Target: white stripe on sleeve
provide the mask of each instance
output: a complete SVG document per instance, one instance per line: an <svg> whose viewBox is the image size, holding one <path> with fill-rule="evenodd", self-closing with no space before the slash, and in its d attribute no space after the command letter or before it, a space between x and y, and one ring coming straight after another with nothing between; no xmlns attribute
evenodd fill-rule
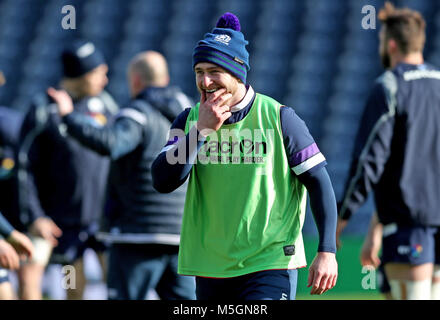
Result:
<svg viewBox="0 0 440 320"><path fill-rule="evenodd" d="M173 145L168 145L164 147L163 148L160 152L160 153L165 152L177 146L175 145L177 144L171 144Z"/></svg>
<svg viewBox="0 0 440 320"><path fill-rule="evenodd" d="M142 125L145 125L147 122L147 117L142 113L135 109L129 108L124 108L120 110L120 111L116 116L116 118L122 117L126 117L131 119L137 122Z"/></svg>
<svg viewBox="0 0 440 320"><path fill-rule="evenodd" d="M292 169L296 175L299 175L307 171L326 160L324 156L321 152L317 153L317 154L298 165L292 168Z"/></svg>

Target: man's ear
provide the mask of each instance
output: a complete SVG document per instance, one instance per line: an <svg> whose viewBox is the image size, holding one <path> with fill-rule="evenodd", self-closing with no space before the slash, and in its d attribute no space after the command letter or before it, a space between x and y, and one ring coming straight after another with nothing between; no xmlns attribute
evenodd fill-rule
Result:
<svg viewBox="0 0 440 320"><path fill-rule="evenodd" d="M135 91L138 91L142 89L144 85L140 75L136 72L133 72L131 76L131 80L132 86Z"/></svg>
<svg viewBox="0 0 440 320"><path fill-rule="evenodd" d="M389 39L387 42L387 53L390 55L394 54L399 51L399 48L397 43L396 40L393 39Z"/></svg>

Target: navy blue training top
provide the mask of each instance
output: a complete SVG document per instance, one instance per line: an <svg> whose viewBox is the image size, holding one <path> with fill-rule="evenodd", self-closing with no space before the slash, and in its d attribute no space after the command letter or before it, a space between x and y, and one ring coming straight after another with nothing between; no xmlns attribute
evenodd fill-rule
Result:
<svg viewBox="0 0 440 320"><path fill-rule="evenodd" d="M379 221L384 224L435 226L440 226L440 101L440 70L428 64L415 65L400 63L394 69L387 71L378 78L366 103L354 148L349 178L347 182L339 213L341 217L346 220L363 205L370 191L374 192Z"/></svg>

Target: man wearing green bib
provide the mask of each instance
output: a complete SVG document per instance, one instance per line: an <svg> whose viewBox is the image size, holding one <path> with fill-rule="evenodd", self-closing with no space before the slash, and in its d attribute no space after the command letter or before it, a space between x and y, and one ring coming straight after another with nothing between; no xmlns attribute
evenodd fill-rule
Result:
<svg viewBox="0 0 440 320"><path fill-rule="evenodd" d="M193 65L201 98L197 105L182 112L172 125L168 142L157 157L152 167L153 185L160 192L171 192L189 179L182 225L178 272L183 275L196 276L196 293L198 299L209 300L225 299L244 300L280 300L295 299L297 280L297 269L306 266L302 232L308 191L319 234L318 252L309 269L308 285L312 294L321 294L334 287L337 279L336 244L335 238L337 217L336 202L331 182L325 167L326 161L304 123L291 108L285 107L270 97L256 93L245 81L249 68L249 55L245 47L248 43L241 32L238 17L227 12L218 21L216 27L197 44L193 54Z"/></svg>

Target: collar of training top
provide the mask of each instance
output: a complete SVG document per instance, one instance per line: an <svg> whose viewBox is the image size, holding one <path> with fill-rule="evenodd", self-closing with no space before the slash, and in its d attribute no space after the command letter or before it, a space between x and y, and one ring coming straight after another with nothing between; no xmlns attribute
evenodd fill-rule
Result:
<svg viewBox="0 0 440 320"><path fill-rule="evenodd" d="M231 107L231 112L236 112L241 110L248 106L249 104L253 99L255 93L254 92L253 88L249 85L245 96L242 100L242 101L235 105Z"/></svg>

